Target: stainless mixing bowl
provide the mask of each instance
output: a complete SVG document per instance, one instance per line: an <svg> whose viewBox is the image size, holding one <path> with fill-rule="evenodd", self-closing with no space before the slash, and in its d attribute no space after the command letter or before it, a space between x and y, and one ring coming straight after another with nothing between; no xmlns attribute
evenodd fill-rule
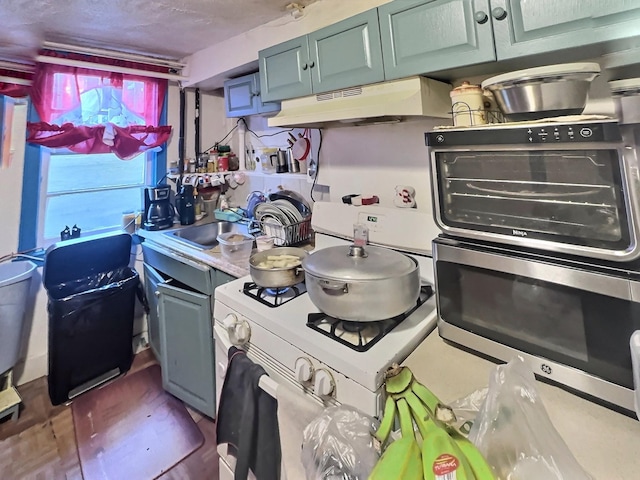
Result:
<svg viewBox="0 0 640 480"><path fill-rule="evenodd" d="M599 73L600 69L598 64L568 64L524 70L491 78L483 82L482 86L492 92L500 109L508 121L524 121L564 115L574 115L581 114L585 107L591 82Z"/></svg>

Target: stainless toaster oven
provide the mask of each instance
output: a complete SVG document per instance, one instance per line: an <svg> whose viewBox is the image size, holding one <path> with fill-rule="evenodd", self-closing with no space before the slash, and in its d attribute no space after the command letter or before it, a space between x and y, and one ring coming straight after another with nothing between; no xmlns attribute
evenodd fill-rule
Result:
<svg viewBox="0 0 640 480"><path fill-rule="evenodd" d="M630 126L621 126L614 120L585 120L575 123L547 121L500 124L472 127L444 128L427 133L426 140L429 145L435 221L445 233L455 236L508 244L613 261L629 261L640 257L638 199L638 155L636 145L637 132Z"/></svg>
<svg viewBox="0 0 640 480"><path fill-rule="evenodd" d="M439 335L445 339L474 351L507 362L517 355L522 357L537 377L559 384L628 413L634 411L634 383L630 338L640 327L640 262L619 263L599 261L470 240L457 239L441 236L434 240L433 245Z"/></svg>

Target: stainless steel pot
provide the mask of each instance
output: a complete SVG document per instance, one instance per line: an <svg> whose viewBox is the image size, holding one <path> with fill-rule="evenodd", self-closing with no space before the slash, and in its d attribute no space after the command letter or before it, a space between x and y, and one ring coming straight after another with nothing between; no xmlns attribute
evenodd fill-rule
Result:
<svg viewBox="0 0 640 480"><path fill-rule="evenodd" d="M304 270L301 266L281 268L262 268L257 266L262 262L266 261L269 256L288 255L293 255L298 256L302 261L308 255L307 251L301 248L295 247L278 247L254 254L250 257L249 264L250 274L253 280L258 286L268 288L285 288L300 283L305 280Z"/></svg>
<svg viewBox="0 0 640 480"><path fill-rule="evenodd" d="M416 260L403 254L386 248L371 246L361 247L352 245L331 247L319 250L306 257L302 263L305 273L306 288L311 300L322 312L333 317L349 321L366 322L383 320L405 313L416 305L420 291L420 282L419 267Z"/></svg>

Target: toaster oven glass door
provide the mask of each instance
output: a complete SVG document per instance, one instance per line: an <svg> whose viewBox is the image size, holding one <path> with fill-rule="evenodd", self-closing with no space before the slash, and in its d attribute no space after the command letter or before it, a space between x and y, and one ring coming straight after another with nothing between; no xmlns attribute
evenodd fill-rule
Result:
<svg viewBox="0 0 640 480"><path fill-rule="evenodd" d="M439 317L447 323L523 352L577 368L608 381L633 389L632 367L629 345L631 334L640 327L640 304L633 300L631 284L627 279L566 266L547 259L540 261L436 245L436 280Z"/></svg>
<svg viewBox="0 0 640 480"><path fill-rule="evenodd" d="M625 250L631 244L622 160L617 149L555 150L509 150L505 148L493 151L439 151L435 153L435 161L440 222L447 227L508 235L611 250Z"/></svg>

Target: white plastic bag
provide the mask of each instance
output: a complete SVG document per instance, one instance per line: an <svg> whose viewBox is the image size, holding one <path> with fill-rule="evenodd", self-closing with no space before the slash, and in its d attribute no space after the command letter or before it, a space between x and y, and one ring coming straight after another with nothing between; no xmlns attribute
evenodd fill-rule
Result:
<svg viewBox="0 0 640 480"><path fill-rule="evenodd" d="M533 372L526 366L521 358L516 358L507 364L496 367L491 375L487 396L471 428L469 438L479 449L500 479L511 480L574 480L591 479L590 475L579 465L564 441L552 424L537 392Z"/></svg>
<svg viewBox="0 0 640 480"><path fill-rule="evenodd" d="M379 423L373 418L352 407L344 405L328 407L305 428L303 435L302 460L306 473L307 480L366 480L379 458L380 453L371 433L377 429Z"/></svg>

